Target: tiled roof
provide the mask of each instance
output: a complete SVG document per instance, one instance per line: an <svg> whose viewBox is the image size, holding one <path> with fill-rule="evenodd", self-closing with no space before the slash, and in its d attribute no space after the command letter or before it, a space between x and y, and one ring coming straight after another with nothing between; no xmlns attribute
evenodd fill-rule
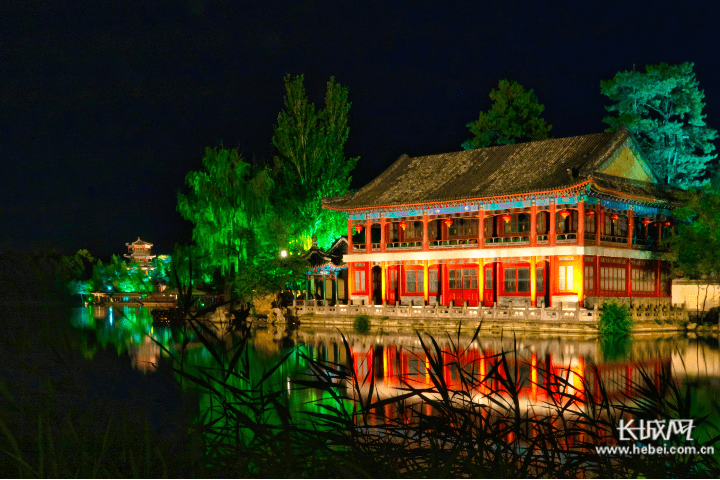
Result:
<svg viewBox="0 0 720 480"><path fill-rule="evenodd" d="M325 207L341 210L462 200L550 191L567 188L582 184L595 177L597 169L630 137L626 129L613 132L539 141L419 157L402 156L373 181L357 191L341 197L328 197L323 199ZM612 183L616 188L624 180L619 178ZM646 189L659 190L650 183Z"/></svg>
<svg viewBox="0 0 720 480"><path fill-rule="evenodd" d="M317 246L316 239L313 237L313 243L310 249L305 253L304 258L307 265L311 268L321 268L329 265L335 268L341 268L345 266L345 264L342 260L342 254L338 255L324 251Z"/></svg>
<svg viewBox="0 0 720 480"><path fill-rule="evenodd" d="M150 246L154 245L150 243L142 240L141 240L139 236L138 239L135 241L131 243L126 243L126 245L152 245Z"/></svg>

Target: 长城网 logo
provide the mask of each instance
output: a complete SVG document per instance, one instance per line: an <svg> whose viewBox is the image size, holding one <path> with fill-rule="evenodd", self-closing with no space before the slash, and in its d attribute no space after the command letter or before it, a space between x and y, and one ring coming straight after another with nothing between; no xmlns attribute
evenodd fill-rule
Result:
<svg viewBox="0 0 720 480"><path fill-rule="evenodd" d="M630 420L626 422L620 418L618 426L619 440L669 440L671 436L675 435L679 436L684 435L686 440L692 440L692 431L694 428L694 421L685 419L655 420Z"/></svg>

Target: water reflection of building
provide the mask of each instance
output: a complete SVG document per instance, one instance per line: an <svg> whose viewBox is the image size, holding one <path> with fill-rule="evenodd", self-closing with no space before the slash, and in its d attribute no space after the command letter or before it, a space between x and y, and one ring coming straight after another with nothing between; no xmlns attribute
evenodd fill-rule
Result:
<svg viewBox="0 0 720 480"><path fill-rule="evenodd" d="M664 265L650 253L671 230L674 193L661 188L629 133L623 128L617 132L558 139L420 157L403 156L372 182L359 190L340 197L324 199L324 207L347 214L349 253L343 259L348 263L350 300L357 304L400 304L483 305L555 306L561 303L590 307L609 298L630 298L634 304L669 304L670 284L662 276Z"/></svg>
<svg viewBox="0 0 720 480"><path fill-rule="evenodd" d="M592 395L599 401L601 382L609 398L618 399L632 394L633 385L642 385L644 373L658 385L663 372L670 373L672 352L677 346L677 339L645 341L637 340L630 349L628 358L619 360L606 360L601 344L597 338L571 340L519 338L515 344L512 339L482 338L469 345L470 337L460 337L459 350L455 351L450 340L439 337L435 340L442 350L442 378L449 389L463 389L463 376L475 376L470 393L480 402L491 391L507 396L501 379L517 379L521 406L524 410L560 401L568 395ZM371 374L375 379L375 389L383 398L399 394L407 384L421 388L433 386L430 376L431 365L417 336L407 335L378 336L346 335L351 351L351 359L347 355L340 335L329 331L305 332L301 329L298 333L298 341L308 347L313 358L341 364L353 369L360 380ZM368 383L362 388L366 394L369 388ZM508 353L503 360L499 354L503 352ZM432 344L425 339L433 354Z"/></svg>

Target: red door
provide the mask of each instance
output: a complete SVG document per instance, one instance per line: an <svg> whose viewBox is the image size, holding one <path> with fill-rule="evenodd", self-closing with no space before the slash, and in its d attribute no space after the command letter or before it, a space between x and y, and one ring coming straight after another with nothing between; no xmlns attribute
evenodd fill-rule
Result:
<svg viewBox="0 0 720 480"><path fill-rule="evenodd" d="M493 306L495 299L495 287L496 289L495 280L495 264L493 263L484 266L484 279L483 298L483 302L484 306Z"/></svg>
<svg viewBox="0 0 720 480"><path fill-rule="evenodd" d="M386 295L388 305L393 305L396 303L398 296L398 266L389 266L387 272L387 284L386 288L387 290Z"/></svg>
<svg viewBox="0 0 720 480"><path fill-rule="evenodd" d="M462 306L465 301L469 306L477 306L479 299L477 281L478 270L476 265L461 265L448 268L448 301L453 301L455 306Z"/></svg>

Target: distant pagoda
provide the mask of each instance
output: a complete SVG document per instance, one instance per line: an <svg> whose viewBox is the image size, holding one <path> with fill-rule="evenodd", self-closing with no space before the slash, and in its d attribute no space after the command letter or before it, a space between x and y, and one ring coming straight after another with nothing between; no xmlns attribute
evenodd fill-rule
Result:
<svg viewBox="0 0 720 480"><path fill-rule="evenodd" d="M156 255L151 255L151 249L154 244L141 240L139 236L137 240L131 243L126 243L129 253L124 255L124 257L128 258L131 263L135 263L146 273L150 270L155 269L152 265L152 259L156 257Z"/></svg>

